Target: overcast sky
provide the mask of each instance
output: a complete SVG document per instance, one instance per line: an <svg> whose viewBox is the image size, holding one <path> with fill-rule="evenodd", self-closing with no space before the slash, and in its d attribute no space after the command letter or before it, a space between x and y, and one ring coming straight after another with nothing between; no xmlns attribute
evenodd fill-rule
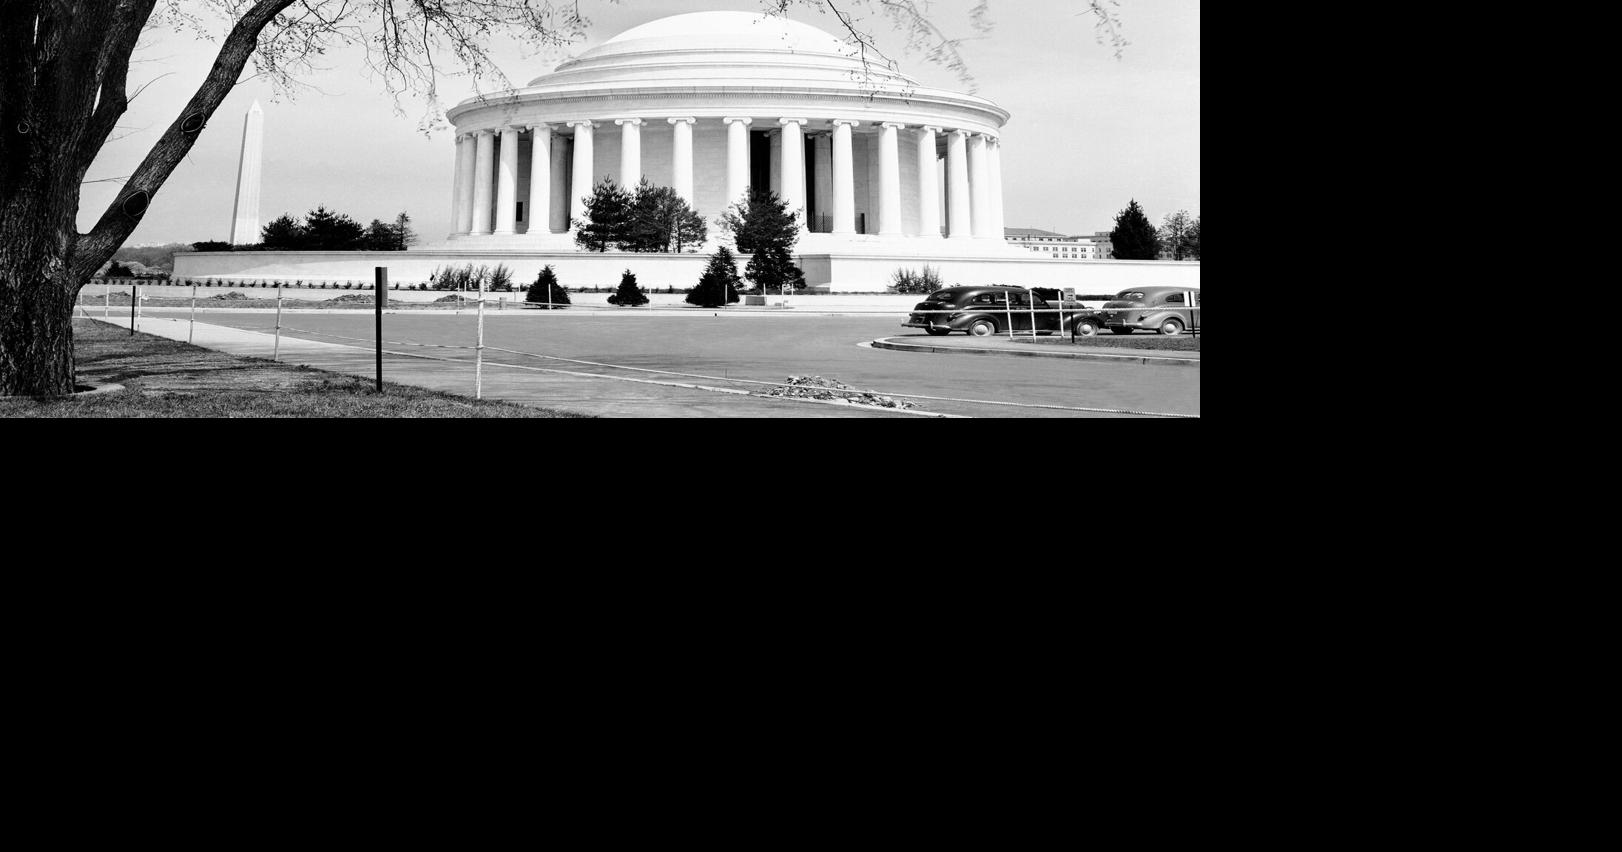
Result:
<svg viewBox="0 0 1622 852"><path fill-rule="evenodd" d="M1119 10L1130 45L1118 61L1109 46L1096 44L1092 21L1074 0L991 0L992 34L979 38L968 22L972 0L931 0L930 16L947 34L971 39L961 48L980 94L1014 114L1003 132L1006 224L1077 234L1111 229L1115 214L1135 197L1154 222L1181 208L1200 214L1200 0L1120 0ZM401 117L379 83L364 76L357 53L337 50L323 61L329 69L306 78L318 90L279 95L263 80L244 82L228 97L184 162L160 191L128 245L229 239L243 115L256 98L265 110L261 225L284 212L300 216L321 204L365 222L408 211L423 242L440 241L450 230L454 144L448 128L426 136L417 127L424 105L407 100ZM193 93L218 47L187 35L156 32L136 55L131 88L150 81L87 176L93 179L127 176ZM759 0L634 0L621 4L581 0L580 9L593 20L588 39L563 54L527 57L515 46L494 45L503 56L503 71L519 85L628 28L669 15L716 9L759 10ZM928 86L963 90L953 73L905 50L900 38L873 20L881 47L900 60L903 70ZM117 190L116 182L87 184L78 223L88 231ZM789 17L840 34L834 18L808 9L793 9ZM464 80L441 81L446 107L474 93Z"/></svg>

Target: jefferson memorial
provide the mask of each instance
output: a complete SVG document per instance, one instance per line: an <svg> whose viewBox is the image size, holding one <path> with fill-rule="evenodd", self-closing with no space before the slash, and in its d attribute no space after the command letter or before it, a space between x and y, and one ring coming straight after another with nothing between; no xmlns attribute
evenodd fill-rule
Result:
<svg viewBox="0 0 1622 852"><path fill-rule="evenodd" d="M705 12L665 18L624 32L499 100L463 103L448 113L457 130L454 240L497 247L544 244L570 248L569 223L583 217L582 198L604 176L633 189L642 178L671 187L709 221L742 197L749 186L768 186L802 214L801 252L897 251L908 254L940 252L937 246L922 251L917 238L1001 242L1003 227L999 131L1010 115L984 98L930 89L876 61L864 65L847 44L820 29L778 17L740 12Z"/></svg>
<svg viewBox="0 0 1622 852"><path fill-rule="evenodd" d="M424 280L433 268L449 264L505 262L524 283L550 263L566 286L613 286L621 269L632 268L644 286L692 287L708 258L703 254L592 253L577 249L570 223L585 217L583 198L605 177L633 190L641 179L673 188L710 226L710 249L726 240L716 220L752 186L768 186L801 214L802 234L793 252L814 291L881 292L899 267L935 266L948 283L997 283L1076 287L1091 293L1157 283L1199 286L1199 264L1053 261L1004 241L1002 148L1010 113L981 97L929 87L821 29L776 15L716 11L677 15L632 28L565 62L521 88L464 101L447 113L455 129L451 234L403 253L184 254L177 257L176 275L369 280L371 265L389 265L393 281Z"/></svg>

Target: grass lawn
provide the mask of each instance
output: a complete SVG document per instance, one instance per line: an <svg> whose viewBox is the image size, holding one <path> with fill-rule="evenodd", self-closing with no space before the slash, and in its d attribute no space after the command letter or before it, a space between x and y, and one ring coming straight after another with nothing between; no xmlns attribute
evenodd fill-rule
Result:
<svg viewBox="0 0 1622 852"><path fill-rule="evenodd" d="M1185 334L1172 337L1168 337L1150 332L1119 335L1107 332L1091 337L1077 337L1073 348L1124 349L1152 350L1201 352L1200 337ZM1040 345L1051 345L1072 346L1070 335L1054 335L1035 338L1034 342ZM1016 342L1032 343L1032 338L1027 335L1022 337L1016 334Z"/></svg>
<svg viewBox="0 0 1622 852"><path fill-rule="evenodd" d="M328 298L307 299L287 294L282 301L282 310L337 309L373 309L374 303L372 294L351 293ZM435 302L411 302L391 298L385 307L388 311L409 310L476 310L477 293L463 293L459 301L456 293L447 293ZM196 300L197 308L275 309L277 305L274 295L269 297L232 293L240 298L201 297ZM105 305L112 308L113 315L127 316L132 299L128 293L110 293L105 300L99 295L85 295L79 306L91 316L100 316L98 309ZM489 312L515 308L523 303L524 293L503 292L487 294L485 310ZM189 308L192 303L189 297L146 297L142 303L144 308ZM497 304L498 297L507 299L504 307ZM307 289L295 293L308 294Z"/></svg>
<svg viewBox="0 0 1622 852"><path fill-rule="evenodd" d="M126 390L86 397L51 400L0 398L0 417L114 417L119 418L258 417L346 418L351 417L438 418L446 417L511 418L583 417L572 413L469 398L385 382L385 393L376 394L374 381L260 359L239 357L144 334L129 335L128 331L90 320L73 320L79 383L122 383Z"/></svg>

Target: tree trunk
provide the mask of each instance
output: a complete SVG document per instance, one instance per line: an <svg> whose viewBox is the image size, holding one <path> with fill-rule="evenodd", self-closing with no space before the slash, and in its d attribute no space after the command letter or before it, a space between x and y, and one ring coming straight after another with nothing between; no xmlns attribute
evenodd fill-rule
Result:
<svg viewBox="0 0 1622 852"><path fill-rule="evenodd" d="M48 266L41 264L22 269L0 268L0 396L60 396L70 394L75 390L75 367L71 324L74 299L79 287L66 279L70 274L58 264L58 271L50 280L38 281L39 270ZM15 236L0 229L0 243L9 242Z"/></svg>

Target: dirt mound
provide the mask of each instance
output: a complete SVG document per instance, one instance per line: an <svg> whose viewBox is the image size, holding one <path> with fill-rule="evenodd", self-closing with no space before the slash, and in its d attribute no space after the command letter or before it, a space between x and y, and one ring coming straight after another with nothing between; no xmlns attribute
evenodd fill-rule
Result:
<svg viewBox="0 0 1622 852"><path fill-rule="evenodd" d="M208 297L212 300L220 300L231 301L248 300L251 298L245 294L235 291Z"/></svg>
<svg viewBox="0 0 1622 852"><path fill-rule="evenodd" d="M767 396L787 398L810 399L906 410L911 410L918 407L912 403L857 390L836 380L822 378L817 376L809 377L790 376L788 380L789 387L774 388L767 392Z"/></svg>

